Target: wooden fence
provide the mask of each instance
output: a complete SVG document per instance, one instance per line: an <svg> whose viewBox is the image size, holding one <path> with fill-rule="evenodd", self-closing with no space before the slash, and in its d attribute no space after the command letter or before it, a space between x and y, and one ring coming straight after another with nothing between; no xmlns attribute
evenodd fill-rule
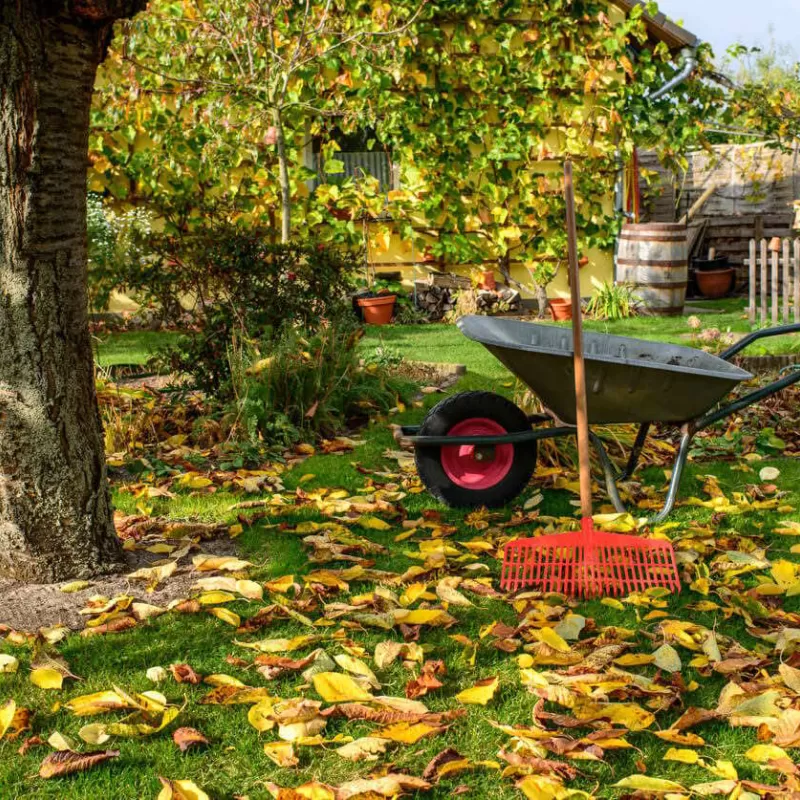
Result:
<svg viewBox="0 0 800 800"><path fill-rule="evenodd" d="M794 240L773 238L772 240L761 239L760 243L752 238L749 248L750 257L747 263L749 268L749 296L748 314L751 325L756 323L776 325L780 322L800 322L800 238Z"/></svg>

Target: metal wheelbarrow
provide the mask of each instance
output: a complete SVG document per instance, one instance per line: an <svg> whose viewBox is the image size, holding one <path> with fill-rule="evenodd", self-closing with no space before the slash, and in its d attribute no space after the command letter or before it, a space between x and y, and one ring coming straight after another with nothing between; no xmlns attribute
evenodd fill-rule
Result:
<svg viewBox="0 0 800 800"><path fill-rule="evenodd" d="M539 440L575 435L575 399L572 331L558 327L492 317L466 316L457 323L467 337L482 344L539 397L551 414L529 416L508 399L490 392L465 392L445 399L429 412L421 426L403 427L403 434L414 444L418 473L429 492L447 505L458 508L499 507L513 500L525 489L535 470ZM629 479L636 469L650 429L653 423L671 423L681 427L681 438L664 507L651 521L661 522L673 509L692 440L697 432L800 381L800 370L795 370L762 387L720 406L720 402L739 384L754 377L730 362L733 357L759 339L800 332L800 323L753 332L717 356L693 348L596 333L584 333L589 424L640 423L640 428L624 471L618 473L601 440L593 431L589 437L602 465L608 496L619 513L625 511L616 482Z"/></svg>

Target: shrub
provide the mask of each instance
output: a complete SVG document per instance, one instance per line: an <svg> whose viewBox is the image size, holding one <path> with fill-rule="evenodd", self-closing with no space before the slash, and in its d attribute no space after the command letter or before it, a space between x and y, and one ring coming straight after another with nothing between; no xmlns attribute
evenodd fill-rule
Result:
<svg viewBox="0 0 800 800"><path fill-rule="evenodd" d="M261 348L279 338L287 325L301 327L313 334L324 322L348 313L347 294L352 287L351 277L358 265L355 255L314 244L277 244L269 242L270 232L238 229L233 225L219 225L201 234L181 237L164 236L157 245L162 258L148 264L138 274L135 287L161 303L190 305L197 322L197 330L182 339L167 355L171 368L190 374L196 387L225 399L231 395L229 352L234 345Z"/></svg>
<svg viewBox="0 0 800 800"><path fill-rule="evenodd" d="M287 444L309 434L332 435L343 428L364 421L373 414L386 412L400 401L407 401L416 387L410 380L395 375L380 361L362 361L356 347L362 331L351 321L341 321L321 326L314 334L287 327L272 345L266 358L252 346L244 345L236 348L231 355L233 384L236 396L236 409L250 441L264 441L274 444Z"/></svg>
<svg viewBox="0 0 800 800"><path fill-rule="evenodd" d="M150 218L145 210L133 209L120 213L106 207L101 196L90 192L87 199L87 230L90 304L93 309L100 310L107 308L111 293L116 289L125 288L129 275L135 273L146 259L149 253L147 242L151 229Z"/></svg>
<svg viewBox="0 0 800 800"><path fill-rule="evenodd" d="M628 284L617 284L604 282L600 288L590 300L587 307L587 313L597 319L613 321L637 316L636 304L637 299L634 293L634 287Z"/></svg>

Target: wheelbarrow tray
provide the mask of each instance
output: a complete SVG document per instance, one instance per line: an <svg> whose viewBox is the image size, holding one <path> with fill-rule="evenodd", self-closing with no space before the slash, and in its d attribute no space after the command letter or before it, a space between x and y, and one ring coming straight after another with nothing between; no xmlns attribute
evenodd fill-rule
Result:
<svg viewBox="0 0 800 800"><path fill-rule="evenodd" d="M702 416L740 383L753 377L750 373L722 359L698 349L606 334L583 333L587 378L589 424L665 422L683 422ZM463 317L457 323L464 335L482 344L515 375L526 384L557 417L568 423L575 423L575 402L572 331L566 328L506 319L472 315Z"/></svg>

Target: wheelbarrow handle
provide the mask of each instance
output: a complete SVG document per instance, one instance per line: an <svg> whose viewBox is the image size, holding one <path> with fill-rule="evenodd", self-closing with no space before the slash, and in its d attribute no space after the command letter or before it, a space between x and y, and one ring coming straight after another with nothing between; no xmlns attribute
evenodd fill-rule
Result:
<svg viewBox="0 0 800 800"><path fill-rule="evenodd" d="M746 336L732 346L721 353L719 357L727 361L748 347L754 342L760 339L800 332L800 323L796 323L762 330L754 332Z"/></svg>

